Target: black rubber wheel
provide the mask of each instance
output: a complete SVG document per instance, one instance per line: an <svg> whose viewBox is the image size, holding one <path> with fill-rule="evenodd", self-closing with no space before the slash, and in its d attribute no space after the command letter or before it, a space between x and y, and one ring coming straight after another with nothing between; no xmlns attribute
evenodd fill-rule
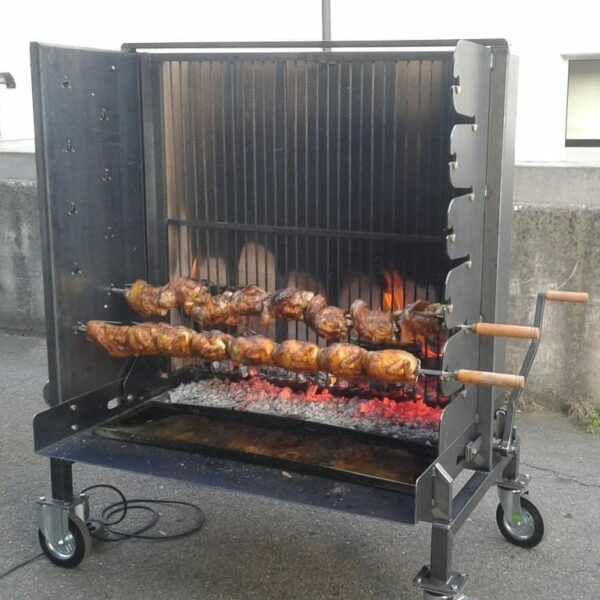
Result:
<svg viewBox="0 0 600 600"><path fill-rule="evenodd" d="M54 407L50 396L50 385L48 381L43 385L42 390L42 394L44 402L50 407Z"/></svg>
<svg viewBox="0 0 600 600"><path fill-rule="evenodd" d="M70 569L79 565L87 556L90 550L92 541L91 536L86 526L78 517L71 515L69 518L69 534L63 545L59 547L53 547L48 541L40 529L38 533L40 545L46 557L54 564L60 567Z"/></svg>
<svg viewBox="0 0 600 600"><path fill-rule="evenodd" d="M512 544L525 548L532 548L538 545L542 540L544 536L544 521L541 513L531 500L523 496L520 498L521 508L520 521L517 523L506 519L504 511L501 504L498 505L496 513L496 520L499 528L504 537Z"/></svg>

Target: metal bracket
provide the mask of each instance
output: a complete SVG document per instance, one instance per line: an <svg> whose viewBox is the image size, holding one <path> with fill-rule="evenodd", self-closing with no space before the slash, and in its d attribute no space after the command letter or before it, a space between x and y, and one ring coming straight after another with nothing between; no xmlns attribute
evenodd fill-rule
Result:
<svg viewBox="0 0 600 600"><path fill-rule="evenodd" d="M453 493L452 486L454 480L445 468L439 463L435 463L433 471L433 496L432 513L435 518L443 521L450 522L452 518L452 503Z"/></svg>
<svg viewBox="0 0 600 600"><path fill-rule="evenodd" d="M447 581L443 582L431 578L429 568L425 565L419 572L413 581L413 586L423 589L425 599L448 600L461 600L464 596L462 592L467 582L467 574L454 572L450 576Z"/></svg>
<svg viewBox="0 0 600 600"><path fill-rule="evenodd" d="M468 464L474 462L481 449L482 443L482 436L478 435L475 440L467 443L465 447L465 460Z"/></svg>
<svg viewBox="0 0 600 600"><path fill-rule="evenodd" d="M84 493L70 503L66 503L62 501L44 497L40 497L37 502L38 506L37 516L38 526L51 548L61 548L65 543L65 539L69 533L69 516L72 514L78 517L84 523L89 519L89 499Z"/></svg>

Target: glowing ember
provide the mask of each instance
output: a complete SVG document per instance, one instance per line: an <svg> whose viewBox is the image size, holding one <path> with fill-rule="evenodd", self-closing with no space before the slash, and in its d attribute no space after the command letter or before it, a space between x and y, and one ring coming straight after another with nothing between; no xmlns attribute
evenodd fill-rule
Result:
<svg viewBox="0 0 600 600"><path fill-rule="evenodd" d="M399 424L412 424L416 426L430 426L440 422L442 411L441 407L430 407L421 399L414 401L407 401L399 402L386 397L381 399L366 400L361 402L357 410L357 416L371 419L384 420Z"/></svg>
<svg viewBox="0 0 600 600"><path fill-rule="evenodd" d="M433 407L426 404L425 398L435 397L437 390L435 380L424 380L413 393L415 398L400 399L386 396L367 400L359 397L351 398L357 405L354 415L359 418L384 421L396 424L408 424L418 427L424 426L429 427L435 426L439 423L443 409L439 406ZM254 404L270 400L313 403L330 403L341 398L331 393L329 389L321 387L313 383L309 384L301 391L267 381L258 375L254 374L238 382L229 382L231 393L236 396L242 398L241 407L248 409Z"/></svg>
<svg viewBox="0 0 600 600"><path fill-rule="evenodd" d="M404 308L404 282L402 277L399 273L385 269L384 273L384 277L386 285L386 289L383 294L382 305L382 309L385 311L396 311Z"/></svg>

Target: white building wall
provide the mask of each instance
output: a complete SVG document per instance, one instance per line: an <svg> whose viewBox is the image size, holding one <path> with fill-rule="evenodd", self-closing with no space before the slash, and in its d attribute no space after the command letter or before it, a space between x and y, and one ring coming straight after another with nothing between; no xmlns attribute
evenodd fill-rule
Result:
<svg viewBox="0 0 600 600"><path fill-rule="evenodd" d="M333 39L507 38L520 59L516 160L520 163L559 163L600 164L600 148L564 148L567 83L567 64L561 54L600 53L597 3L581 0L572 0L568 3L552 3L529 0L493 2L470 0L406 2L394 0L332 0ZM32 138L28 42L32 40L64 44L117 49L123 41L241 40L320 39L320 0L218 0L154 2L133 2L110 0L97 4L68 0L54 0L50 2L10 2L3 10L7 25L0 36L0 71L12 71L17 80L17 90L0 90L0 121L3 139Z"/></svg>

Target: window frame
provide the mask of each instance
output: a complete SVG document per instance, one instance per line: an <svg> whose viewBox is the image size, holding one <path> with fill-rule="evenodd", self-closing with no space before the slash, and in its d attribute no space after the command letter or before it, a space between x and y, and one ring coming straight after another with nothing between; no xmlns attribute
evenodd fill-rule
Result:
<svg viewBox="0 0 600 600"><path fill-rule="evenodd" d="M595 54L593 55L563 55L563 57L567 62L567 82L565 114L564 143L565 147L592 148L600 148L600 138L568 138L568 131L569 103L569 92L572 62L589 61L596 61L600 63L600 54Z"/></svg>

